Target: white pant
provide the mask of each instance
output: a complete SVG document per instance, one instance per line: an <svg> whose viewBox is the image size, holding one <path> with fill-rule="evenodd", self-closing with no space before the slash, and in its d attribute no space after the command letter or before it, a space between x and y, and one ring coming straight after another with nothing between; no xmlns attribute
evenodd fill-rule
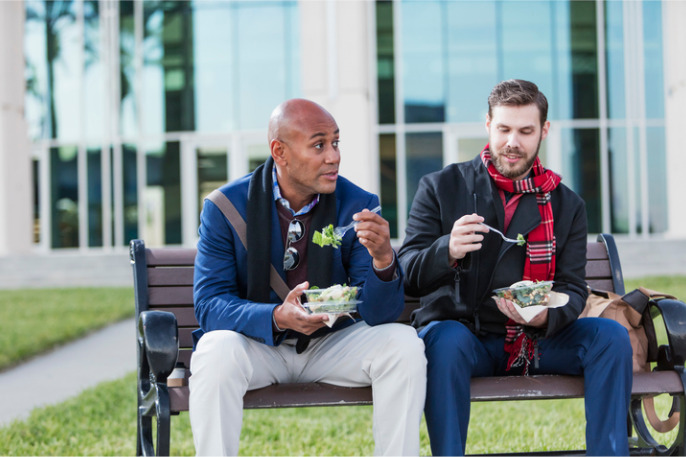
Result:
<svg viewBox="0 0 686 457"><path fill-rule="evenodd" d="M286 341L276 348L257 342L233 331L212 331L203 335L191 359L191 366L189 412L197 455L236 455L238 451L243 412L243 396L247 390L257 389L276 383L311 382L316 381L351 387L372 386L374 407L373 420L373 431L376 455L419 455L419 428L425 400L426 378L426 361L423 342L412 327L402 324L392 323L371 327L362 321L346 328L311 341L307 350L300 354L296 353L294 340Z"/></svg>

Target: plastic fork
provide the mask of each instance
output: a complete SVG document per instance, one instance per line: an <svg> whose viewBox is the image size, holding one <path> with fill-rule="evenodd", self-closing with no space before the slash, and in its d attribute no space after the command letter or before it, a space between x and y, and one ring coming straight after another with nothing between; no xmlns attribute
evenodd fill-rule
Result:
<svg viewBox="0 0 686 457"><path fill-rule="evenodd" d="M349 224L344 226L338 226L334 228L334 233L337 237L341 238L351 229L359 223L359 221L353 221ZM381 209L381 206L374 207L376 208L370 210L370 211L375 213L379 213Z"/></svg>
<svg viewBox="0 0 686 457"><path fill-rule="evenodd" d="M486 227L490 230L500 235L503 240L507 242L519 244L520 240L509 238L505 236L502 232L482 222L480 224Z"/></svg>

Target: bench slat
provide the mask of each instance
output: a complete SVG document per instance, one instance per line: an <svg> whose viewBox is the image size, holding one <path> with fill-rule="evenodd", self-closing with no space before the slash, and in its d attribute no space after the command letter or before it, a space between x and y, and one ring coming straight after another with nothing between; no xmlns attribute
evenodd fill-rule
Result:
<svg viewBox="0 0 686 457"><path fill-rule="evenodd" d="M608 257L607 251L604 243L595 241L597 242L591 242L587 243L587 260L592 260L605 259L605 261Z"/></svg>
<svg viewBox="0 0 686 457"><path fill-rule="evenodd" d="M584 398L583 377L556 375L541 375L539 376L509 376L478 378L473 378L471 382L471 401L512 401L534 399L551 399ZM265 388L247 392L244 398L244 408L249 409L272 407L322 406L347 405L365 405L372 404L371 388L345 388L322 383L304 383L302 384L277 384ZM674 394L683 392L683 388L677 372L672 371L635 374L632 392L633 397L654 394ZM189 391L187 386L169 388L172 412L186 411L188 407L188 399Z"/></svg>
<svg viewBox="0 0 686 457"><path fill-rule="evenodd" d="M586 281L590 287L597 290L614 291L614 285L612 279L596 279L594 280L590 279Z"/></svg>
<svg viewBox="0 0 686 457"><path fill-rule="evenodd" d="M194 270L193 265L188 265L184 266L160 267L148 268L148 286L163 286L167 285L176 286L193 286L193 278Z"/></svg>
<svg viewBox="0 0 686 457"><path fill-rule="evenodd" d="M171 286L165 286L163 287L150 287L148 290L148 302L150 307L156 307L174 305L184 305L193 306L193 286L181 286L177 287Z"/></svg>
<svg viewBox="0 0 686 457"><path fill-rule="evenodd" d="M148 266L163 266L186 265L193 265L195 257L196 249L164 247L165 248L151 249L146 249L146 262Z"/></svg>
<svg viewBox="0 0 686 457"><path fill-rule="evenodd" d="M610 265L607 259L603 260L588 260L586 267L586 277L587 281L591 280L604 279L612 279L612 274Z"/></svg>

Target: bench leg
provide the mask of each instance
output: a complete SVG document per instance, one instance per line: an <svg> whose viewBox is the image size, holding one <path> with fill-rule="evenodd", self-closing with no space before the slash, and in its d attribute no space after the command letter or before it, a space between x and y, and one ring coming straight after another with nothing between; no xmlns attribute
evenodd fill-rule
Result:
<svg viewBox="0 0 686 457"><path fill-rule="evenodd" d="M672 444L668 447L657 442L650 430L646 422L642 407L642 398L631 398L630 414L633 425L637 435L638 447L637 452L649 450L651 455L686 455L686 447L684 442L686 431L686 398L684 393L674 396L672 408L680 412L677 435ZM680 373L686 392L686 376L684 372Z"/></svg>
<svg viewBox="0 0 686 457"><path fill-rule="evenodd" d="M137 456L169 456L170 448L170 403L168 390L166 385L162 383L155 383L151 389L144 395L139 395L139 399L137 433ZM156 419L156 439L153 444L153 426L152 421L153 415Z"/></svg>

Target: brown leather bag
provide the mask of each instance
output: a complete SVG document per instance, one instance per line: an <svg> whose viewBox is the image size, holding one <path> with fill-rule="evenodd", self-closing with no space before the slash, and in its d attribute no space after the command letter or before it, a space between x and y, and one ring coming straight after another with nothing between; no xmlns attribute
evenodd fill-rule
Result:
<svg viewBox="0 0 686 457"><path fill-rule="evenodd" d="M650 363L656 361L658 349L655 330L648 305L651 299L665 298L676 299L671 295L641 287L621 296L612 292L589 289L589 294L584 311L579 317L600 317L612 319L623 325L628 331L633 352L633 372L651 372ZM679 412L671 412L669 417L664 420L658 419L654 406L653 397L644 397L643 401L647 419L655 430L662 433L672 430L679 423Z"/></svg>

